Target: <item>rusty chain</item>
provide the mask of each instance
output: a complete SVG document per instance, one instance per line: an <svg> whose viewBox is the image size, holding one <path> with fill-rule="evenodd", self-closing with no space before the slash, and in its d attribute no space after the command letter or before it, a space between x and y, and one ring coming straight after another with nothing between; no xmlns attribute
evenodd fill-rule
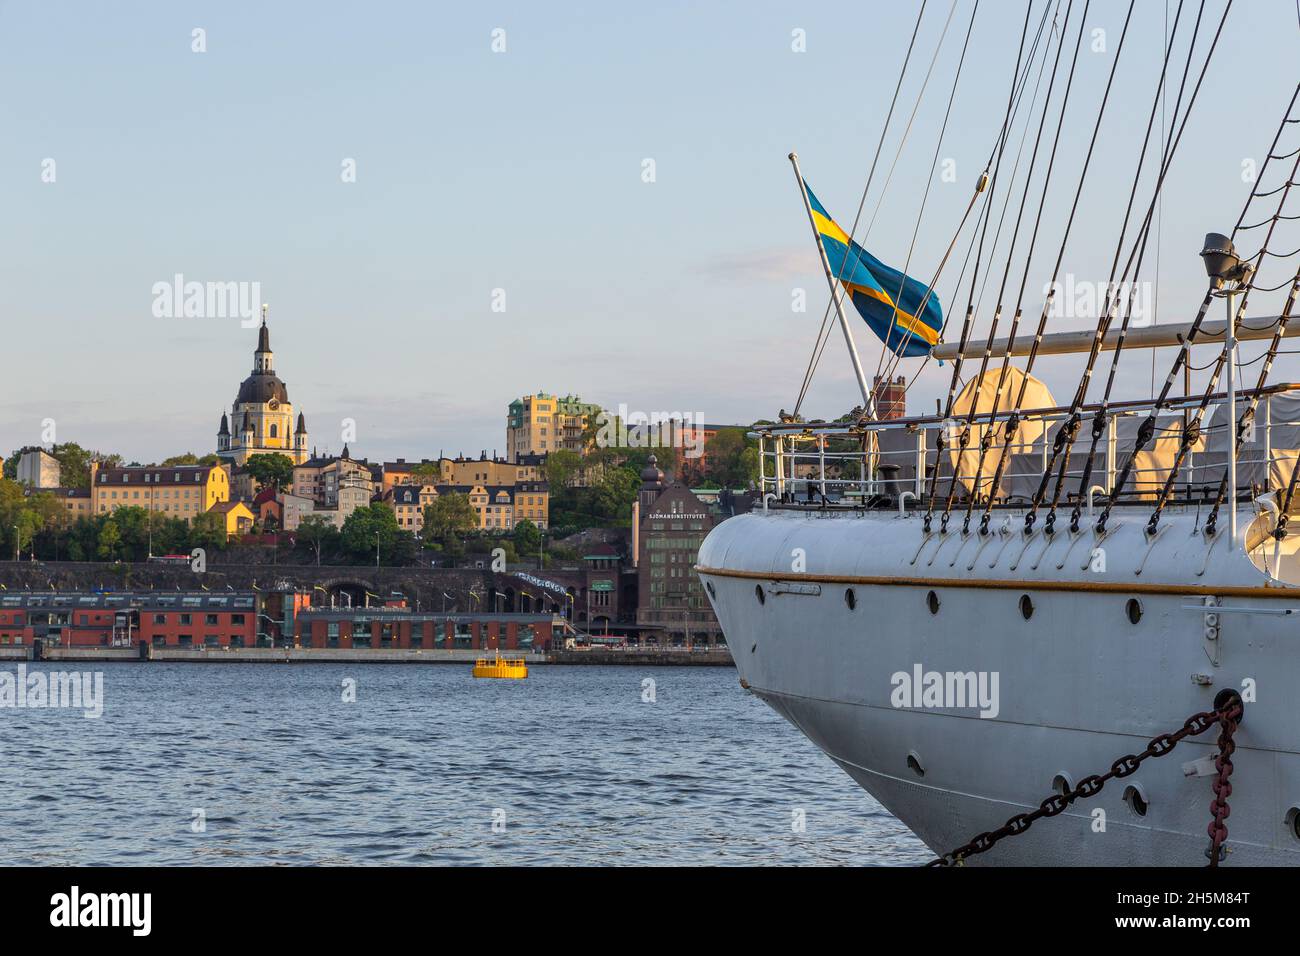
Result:
<svg viewBox="0 0 1300 956"><path fill-rule="evenodd" d="M967 857L989 850L1003 838L1024 833L1037 819L1055 816L1063 812L1076 800L1096 796L1109 780L1131 776L1149 758L1167 755L1186 737L1200 735L1218 723L1222 727L1218 743L1221 752L1215 759L1217 774L1213 786L1215 797L1211 804L1213 818L1208 831L1212 842L1207 852L1211 866L1217 866L1227 834L1225 820L1230 813L1227 800L1231 793L1229 778L1233 771L1231 755L1235 749L1232 737L1243 713L1243 707L1239 697L1233 695L1221 708L1190 716L1179 731L1157 735L1140 754L1129 754L1117 759L1106 773L1083 778L1071 791L1049 795L1035 811L1013 815L1001 828L979 834L969 842L929 862L928 867L961 865Z"/></svg>
<svg viewBox="0 0 1300 956"><path fill-rule="evenodd" d="M1231 812L1226 799L1231 795L1232 787L1229 779L1234 769L1231 757L1236 748L1233 738L1240 715L1241 704L1232 703L1219 719L1221 730L1218 741L1219 753L1214 760L1217 773L1212 786L1215 795L1210 805L1212 817L1208 830L1211 842L1207 852L1210 867L1217 867L1224 854L1222 846L1227 837L1226 819Z"/></svg>

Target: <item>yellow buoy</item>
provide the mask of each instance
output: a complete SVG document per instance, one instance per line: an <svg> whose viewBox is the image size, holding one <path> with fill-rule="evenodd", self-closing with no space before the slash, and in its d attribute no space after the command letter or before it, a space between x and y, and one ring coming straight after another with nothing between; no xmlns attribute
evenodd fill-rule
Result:
<svg viewBox="0 0 1300 956"><path fill-rule="evenodd" d="M493 678L522 679L528 676L525 660L521 658L511 659L501 657L498 652L494 659L482 658L477 659L473 668L472 675L476 678Z"/></svg>

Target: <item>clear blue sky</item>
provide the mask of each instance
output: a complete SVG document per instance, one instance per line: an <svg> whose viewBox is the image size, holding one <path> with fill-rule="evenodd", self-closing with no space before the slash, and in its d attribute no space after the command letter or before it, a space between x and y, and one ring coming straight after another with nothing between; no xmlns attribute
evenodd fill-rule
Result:
<svg viewBox="0 0 1300 956"><path fill-rule="evenodd" d="M751 421L792 405L827 295L786 154L796 148L817 194L847 227L868 169L918 4L806 3L8 3L0 4L0 210L0 295L5 345L0 384L0 453L40 439L40 420L54 417L60 437L146 461L183 451L212 451L218 418L251 366L255 335L233 319L154 318L151 286L178 273L197 281L258 281L269 304L277 366L318 447L338 450L341 419L357 420L356 454L380 458L503 449L505 405L522 391L575 392L609 407L700 412L707 421ZM1205 231L1230 229L1243 202L1242 159L1261 158L1300 71L1295 0L1238 0L1169 182L1161 229L1160 320L1188 319L1204 288L1198 252ZM1024 5L983 0L942 156L956 160L957 183L935 182L912 271L927 275L945 246L999 125ZM1081 278L1104 280L1158 66L1166 4L1142 0L1065 268ZM867 248L900 266L906 256L971 0L962 2ZM1035 319L1068 197L1128 4L1095 0L1087 27L1106 29L1108 53L1085 50L1027 306ZM854 404L856 390L838 337L828 350L806 411L831 416ZM931 0L900 109L909 111L950 2ZM931 409L948 371L929 369L913 393L913 411ZM1042 367L1059 398L1074 378L1059 361ZM857 334L871 372L879 350L862 325ZM809 312L791 312L793 288L809 290ZM193 28L206 29L207 53L190 52ZM344 159L356 159L357 183L339 181ZM506 30L506 53L491 52L493 28ZM792 30L806 30L807 53L792 52ZM490 310L494 288L506 289L506 313ZM56 182L41 182L44 159L56 160ZM656 182L642 182L643 159L656 161ZM1206 38L1222 5L1207 2ZM1128 384L1147 389L1150 364ZM890 135L878 184L898 141Z"/></svg>

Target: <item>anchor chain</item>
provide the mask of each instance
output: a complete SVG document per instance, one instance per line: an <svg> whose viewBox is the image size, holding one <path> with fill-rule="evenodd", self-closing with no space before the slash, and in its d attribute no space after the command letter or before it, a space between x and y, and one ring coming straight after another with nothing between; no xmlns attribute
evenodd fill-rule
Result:
<svg viewBox="0 0 1300 956"><path fill-rule="evenodd" d="M1223 844L1227 838L1227 827L1225 821L1231 812L1227 800L1232 791L1230 779L1234 769L1231 757L1236 748L1233 738L1239 720L1241 705L1236 703L1227 713L1220 716L1221 733L1218 740L1219 754L1215 759L1217 774L1212 785L1215 796L1210 805L1212 819L1208 829L1211 842L1207 852L1209 867L1216 868L1225 855ZM1231 716L1234 711L1238 716Z"/></svg>
<svg viewBox="0 0 1300 956"><path fill-rule="evenodd" d="M1215 797L1211 804L1212 821L1208 830L1212 842L1206 852L1210 859L1210 866L1216 866L1223 853L1222 846L1227 837L1226 819L1230 812L1227 801L1231 793L1229 778L1233 771L1231 756L1235 748L1232 738L1243 713L1243 705L1235 692L1220 708L1190 716L1179 730L1154 736L1141 754L1129 754L1117 759L1106 773L1083 778L1071 791L1049 795L1035 811L1013 815L1001 828L979 834L969 842L927 863L928 867L962 865L967 857L989 850L1001 840L1027 831L1037 819L1059 815L1077 800L1096 796L1109 780L1131 776L1149 758L1167 755L1185 738L1202 734L1218 723L1222 727L1218 743L1220 752L1215 761L1217 773L1213 786Z"/></svg>

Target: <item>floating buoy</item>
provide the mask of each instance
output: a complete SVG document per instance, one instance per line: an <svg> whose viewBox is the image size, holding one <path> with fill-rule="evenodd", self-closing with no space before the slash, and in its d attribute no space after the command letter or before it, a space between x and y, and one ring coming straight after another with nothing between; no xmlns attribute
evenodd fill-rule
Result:
<svg viewBox="0 0 1300 956"><path fill-rule="evenodd" d="M485 658L476 659L471 676L478 678L489 678L522 679L528 676L527 666L525 660L521 658L510 659L503 658L498 653L493 659Z"/></svg>

